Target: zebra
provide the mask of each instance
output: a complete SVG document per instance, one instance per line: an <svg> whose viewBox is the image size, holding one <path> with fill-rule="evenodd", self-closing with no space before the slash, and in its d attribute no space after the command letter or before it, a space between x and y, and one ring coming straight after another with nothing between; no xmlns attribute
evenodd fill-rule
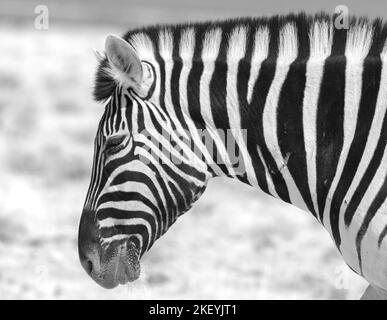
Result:
<svg viewBox="0 0 387 320"><path fill-rule="evenodd" d="M107 35L104 54L97 52L98 63L94 91L95 100L106 105L94 142L94 159L90 183L80 221L78 244L80 261L87 273L102 287L111 288L137 279L140 274L140 259L171 226L203 193L210 178L221 176L230 177L257 188L274 197L310 212L328 232L347 265L369 283L366 296L386 297L387 276L387 25L380 19L371 20L361 17L350 17L348 28L335 28L335 16L323 13L312 15L301 13L258 18L241 18L209 22L157 25L130 30L123 37ZM234 146L233 152L229 151L228 145Z"/></svg>

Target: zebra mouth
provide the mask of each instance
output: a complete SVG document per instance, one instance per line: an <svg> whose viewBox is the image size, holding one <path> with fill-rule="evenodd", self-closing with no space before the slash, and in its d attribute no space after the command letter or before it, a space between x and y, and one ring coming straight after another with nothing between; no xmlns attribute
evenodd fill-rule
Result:
<svg viewBox="0 0 387 320"><path fill-rule="evenodd" d="M108 288L113 288L120 284L123 285L129 282L132 282L138 279L140 275L139 251L133 243L129 241L126 241L116 244L115 252L110 260L109 259L106 266L105 277L105 283L101 286ZM107 251L107 256L110 256Z"/></svg>
<svg viewBox="0 0 387 320"><path fill-rule="evenodd" d="M123 285L129 282L132 282L138 279L140 275L140 271L139 252L135 245L131 242L127 241L119 245L117 249L117 254L115 258L113 258L113 277L115 281L115 286L119 284Z"/></svg>

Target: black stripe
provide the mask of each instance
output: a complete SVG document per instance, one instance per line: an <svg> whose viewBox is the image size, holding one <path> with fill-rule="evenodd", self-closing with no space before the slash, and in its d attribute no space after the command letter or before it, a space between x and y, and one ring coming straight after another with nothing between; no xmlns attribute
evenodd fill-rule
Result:
<svg viewBox="0 0 387 320"><path fill-rule="evenodd" d="M108 192L102 195L99 199L97 205L98 207L107 202L122 201L137 201L141 202L146 206L150 208L152 212L156 213L156 218L158 221L162 221L164 215L160 211L149 199L145 197L141 194L137 192L112 191L114 192ZM156 238L159 238L164 231L159 229ZM164 217L165 219L165 214Z"/></svg>
<svg viewBox="0 0 387 320"><path fill-rule="evenodd" d="M386 225L379 237L378 242L378 247L380 248L382 243L384 239L387 235L387 225Z"/></svg>
<svg viewBox="0 0 387 320"><path fill-rule="evenodd" d="M345 88L345 79L346 59L344 55L345 51L347 30L343 29L338 30L334 29L332 49L331 56L327 58L324 67L324 72L322 80L317 110L316 147L317 189L317 201L320 220L323 221L323 216L326 198L336 171L343 144L343 138L344 134L343 130L344 112ZM332 235L338 248L340 244L340 234L334 230ZM330 216L331 224L335 225L337 216Z"/></svg>
<svg viewBox="0 0 387 320"><path fill-rule="evenodd" d="M227 59L228 43L230 36L231 28L226 28L222 30L221 41L217 58L215 60L214 70L209 84L210 98L210 106L214 123L216 128L228 129L230 128L227 110L227 104L226 100L227 92L227 74L228 68ZM205 106L201 106L204 108Z"/></svg>
<svg viewBox="0 0 387 320"><path fill-rule="evenodd" d="M198 129L205 129L204 123L205 123L200 111L200 79L202 75L204 67L203 62L201 58L202 46L202 39L204 36L205 29L199 27L195 32L195 40L194 57L192 62L192 66L187 79L187 93L188 109L190 117L193 121Z"/></svg>
<svg viewBox="0 0 387 320"><path fill-rule="evenodd" d="M113 171L122 166L127 164L128 163L132 160L134 156L133 152L133 148L120 157L111 160L105 164L105 155L101 156L103 165L102 168L102 175L100 181L99 191L102 191L102 189L105 185L107 181L111 178Z"/></svg>
<svg viewBox="0 0 387 320"><path fill-rule="evenodd" d="M254 30L248 29L247 37L246 52L238 67L237 86L238 97L240 108L239 110L241 119L241 128L247 131L247 141L245 141L248 152L251 158L253 169L259 186L264 193L269 193L267 181L266 180L265 169L260 159L257 148L258 132L255 123L251 120L251 115L255 113L256 109L251 108L248 102L247 97L248 82L250 77L250 73L252 65L251 64L255 38L255 34ZM245 176L238 178L247 184L249 182L245 173Z"/></svg>
<svg viewBox="0 0 387 320"><path fill-rule="evenodd" d="M120 129L121 124L122 120L121 113L121 107L123 107L121 103L122 95L122 89L118 97L117 98L117 102L115 107L116 121L115 119L114 129L115 133L119 131Z"/></svg>
<svg viewBox="0 0 387 320"><path fill-rule="evenodd" d="M255 176L259 186L264 193L269 193L264 167L259 156L257 146L258 148L257 142L259 138L256 126L251 120L251 116L257 109L251 109L247 99L248 83L250 75L253 51L255 43L255 31L248 28L246 50L244 58L239 63L237 79L237 87L239 104L240 106L241 128L247 131L247 136L246 147L251 158ZM247 177L244 176L241 181L248 183Z"/></svg>
<svg viewBox="0 0 387 320"><path fill-rule="evenodd" d="M133 171L125 171L118 174L113 180L110 184L110 186L120 185L126 182L138 182L144 184L149 190L152 194L156 200L158 208L161 210L163 216L162 223L165 229L166 221L166 215L168 215L168 209L174 209L165 207L157 189L152 180L152 179L145 174L141 172Z"/></svg>
<svg viewBox="0 0 387 320"><path fill-rule="evenodd" d="M176 192L172 188L172 192L176 199L177 203L174 201L168 189L166 184L170 185L171 181L164 181L167 180L163 178L163 176L160 171L163 168L158 168L151 163L147 166L154 172L155 172L157 181L163 192L163 193L166 203L167 208L169 209L168 214L168 228L170 225L170 219L173 215L174 218L180 211L182 207L184 207L185 201L184 197L179 193L181 192Z"/></svg>
<svg viewBox="0 0 387 320"><path fill-rule="evenodd" d="M183 66L183 62L179 54L179 50L181 38L182 30L179 30L179 33L174 33L173 42L174 40L173 47L173 54L172 52L173 60L173 65L171 75L170 86L171 98L174 109L179 122L186 131L188 131L188 127L185 120L180 103L180 79L181 71Z"/></svg>
<svg viewBox="0 0 387 320"><path fill-rule="evenodd" d="M156 224L153 215L149 213L144 211L140 211L124 210L113 208L104 208L98 210L97 215L99 222L106 219L111 218L119 220L140 218L148 222L151 228L150 240L152 244L155 240L156 230Z"/></svg>
<svg viewBox="0 0 387 320"><path fill-rule="evenodd" d="M386 175L382 186L375 197L370 206L359 230L356 237L356 246L358 257L361 274L362 274L362 265L361 248L361 244L364 237L372 220L384 202L387 197L387 177ZM385 214L384 212L380 214Z"/></svg>
<svg viewBox="0 0 387 320"><path fill-rule="evenodd" d="M102 238L108 238L117 235L125 234L129 235L138 234L142 235L143 239L143 245L141 249L142 250L141 255L143 255L149 242L149 235L147 229L144 225L128 225L130 226L122 225L116 225L113 227L105 228L101 228L100 230L100 234Z"/></svg>
<svg viewBox="0 0 387 320"><path fill-rule="evenodd" d="M230 49L229 44L230 37L234 27L230 25L222 28L222 35L218 55L215 60L214 70L209 84L210 102L210 106L202 106L202 108L210 107L215 126L218 129L224 130L224 138L223 140L225 147L230 145L235 146L235 155L237 159L240 153L239 146L231 132L232 131L227 132L230 126L227 109L227 73L228 71L227 54ZM214 159L226 176L230 176L228 169L225 165L222 164L223 161L217 151L216 145L214 143Z"/></svg>
<svg viewBox="0 0 387 320"><path fill-rule="evenodd" d="M103 172L104 156L102 151L103 143L103 136L101 130L99 130L99 131L96 138L96 155L95 162L93 168L94 171L95 169L94 179L91 183L94 189L91 195L91 206L93 206L99 194L103 187L101 181L103 177Z"/></svg>
<svg viewBox="0 0 387 320"><path fill-rule="evenodd" d="M154 48L154 56L157 64L159 65L160 79L159 84L160 82L159 93L159 105L165 113L166 112L167 112L165 105L166 80L165 68L165 64L159 52L160 52L159 47L159 34L160 30L154 29L150 29L152 30L149 30L148 34L152 41ZM164 28L163 31L166 32L171 32L171 28ZM173 130L176 130L176 127L172 120L171 122Z"/></svg>
<svg viewBox="0 0 387 320"><path fill-rule="evenodd" d="M132 129L131 126L133 119L133 101L128 97L130 96L125 94L124 96L125 102L125 117L129 127L127 130L131 130ZM129 91L129 93L131 96L132 91ZM139 107L138 109L140 109Z"/></svg>
<svg viewBox="0 0 387 320"><path fill-rule="evenodd" d="M289 170L300 193L310 212L316 216L309 188L307 166L306 154L304 142L303 121L303 105L306 80L306 66L309 55L309 42L304 34L308 31L300 22L297 26L298 42L298 48L300 48L298 55L294 62L290 66L287 76L282 86L278 104L277 115L277 133L279 145L283 158L288 162L284 164Z"/></svg>
<svg viewBox="0 0 387 320"><path fill-rule="evenodd" d="M268 25L270 37L268 57L262 62L259 75L254 86L251 104L250 104L249 109L251 113L250 118L251 123L256 124L257 138L256 142L261 151L262 156L267 168L275 189L280 199L286 202L290 203L290 199L287 187L282 175L281 174L278 169L275 161L266 144L263 132L263 113L267 96L274 78L275 74L278 51L280 26L278 18L270 21ZM250 147L254 148L255 146Z"/></svg>
<svg viewBox="0 0 387 320"><path fill-rule="evenodd" d="M177 202L177 209L172 212L169 216L168 222L170 227L173 223L174 223L179 215L183 214L186 209L191 205L191 200L193 199L189 199L189 204L187 201L181 193L171 181L168 181L168 185L172 192Z"/></svg>
<svg viewBox="0 0 387 320"><path fill-rule="evenodd" d="M376 149L360 182L349 203L344 215L344 221L346 226L350 225L353 217L365 193L372 181L375 176L376 172L380 165L385 151L387 138L387 114L385 114L382 126L382 131L378 141Z"/></svg>

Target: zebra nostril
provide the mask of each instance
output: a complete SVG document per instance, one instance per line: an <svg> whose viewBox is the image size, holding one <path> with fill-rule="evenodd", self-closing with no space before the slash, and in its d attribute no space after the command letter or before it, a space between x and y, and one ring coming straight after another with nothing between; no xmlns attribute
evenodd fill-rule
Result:
<svg viewBox="0 0 387 320"><path fill-rule="evenodd" d="M86 265L88 274L91 274L93 270L93 264L91 260L87 260Z"/></svg>

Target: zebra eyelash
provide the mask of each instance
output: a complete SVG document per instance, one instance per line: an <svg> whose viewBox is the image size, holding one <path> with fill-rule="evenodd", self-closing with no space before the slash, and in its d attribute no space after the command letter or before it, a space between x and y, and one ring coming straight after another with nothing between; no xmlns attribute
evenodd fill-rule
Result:
<svg viewBox="0 0 387 320"><path fill-rule="evenodd" d="M105 144L104 148L104 152L105 154L110 156L116 154L127 146L130 140L130 138L129 137L126 143L122 143L125 141L126 135L117 135L119 136L115 136L108 138Z"/></svg>

